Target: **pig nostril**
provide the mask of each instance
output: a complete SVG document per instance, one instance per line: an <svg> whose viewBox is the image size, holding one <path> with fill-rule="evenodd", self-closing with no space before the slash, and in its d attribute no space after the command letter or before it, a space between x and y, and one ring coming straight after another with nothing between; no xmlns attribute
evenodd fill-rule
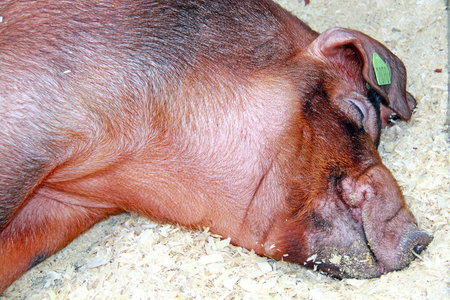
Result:
<svg viewBox="0 0 450 300"><path fill-rule="evenodd" d="M418 255L422 253L431 241L433 237L424 232L409 232L405 237L404 251L407 252L412 250L413 254Z"/></svg>
<svg viewBox="0 0 450 300"><path fill-rule="evenodd" d="M426 245L418 244L419 245L415 245L412 250L414 250L412 251L416 254L421 254L422 252L426 247Z"/></svg>

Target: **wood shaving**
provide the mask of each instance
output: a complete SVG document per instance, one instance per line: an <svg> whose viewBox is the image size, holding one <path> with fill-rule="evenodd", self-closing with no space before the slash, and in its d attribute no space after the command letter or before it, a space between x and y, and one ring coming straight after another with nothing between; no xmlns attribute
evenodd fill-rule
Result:
<svg viewBox="0 0 450 300"><path fill-rule="evenodd" d="M400 122L383 133L380 150L383 161L395 176L404 192L407 204L415 216L421 228L433 234L435 238L424 253L405 270L390 273L376 279L364 280L346 279L339 281L297 265L260 257L250 251L230 245L229 240L223 240L207 231L190 231L171 225L160 225L133 214L120 215L98 224L67 247L31 270L9 287L0 298L7 299L234 299L449 299L448 289L450 269L449 223L450 175L450 156L446 118L448 103L447 15L444 0L425 0L412 1L388 0L312 1L279 0L282 5L320 32L335 26L353 28L364 32L385 44L405 62L408 72L408 88L418 101L418 106L410 123Z"/></svg>

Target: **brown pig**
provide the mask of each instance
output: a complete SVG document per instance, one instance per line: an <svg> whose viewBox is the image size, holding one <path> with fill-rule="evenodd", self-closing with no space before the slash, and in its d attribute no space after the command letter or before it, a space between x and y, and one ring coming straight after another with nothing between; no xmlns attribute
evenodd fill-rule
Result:
<svg viewBox="0 0 450 300"><path fill-rule="evenodd" d="M126 211L138 212L152 219L195 228L207 226L213 232L230 238L233 244L250 249L261 255L318 268L337 277L369 278L406 267L431 241L431 236L418 229L415 219L406 207L399 187L377 152L381 127L387 125L391 114L405 120L410 120L415 101L406 91L406 72L403 63L380 43L357 31L335 28L320 34L270 0L93 0L59 1L2 0L0 4L0 215L0 293L28 269L62 248L81 233L108 216Z"/></svg>

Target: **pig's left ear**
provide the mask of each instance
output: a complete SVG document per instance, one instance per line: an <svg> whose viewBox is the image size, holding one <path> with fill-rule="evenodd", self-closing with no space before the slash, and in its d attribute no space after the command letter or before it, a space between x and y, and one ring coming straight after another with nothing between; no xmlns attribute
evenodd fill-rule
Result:
<svg viewBox="0 0 450 300"><path fill-rule="evenodd" d="M416 102L412 95L406 92L406 70L404 64L391 52L379 42L360 32L348 29L338 28L333 28L323 33L314 40L309 47L309 52L320 59L333 63L333 60L340 58L339 54L349 46L355 50L362 62L362 74L366 82L383 98L380 113L383 127L387 126L390 116L394 114L406 121L410 119Z"/></svg>

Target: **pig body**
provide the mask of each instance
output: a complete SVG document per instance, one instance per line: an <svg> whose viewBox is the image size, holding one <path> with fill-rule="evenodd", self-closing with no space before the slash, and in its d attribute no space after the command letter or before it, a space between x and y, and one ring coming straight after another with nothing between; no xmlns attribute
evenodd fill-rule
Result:
<svg viewBox="0 0 450 300"><path fill-rule="evenodd" d="M3 20L0 29L0 292L29 268L57 251L101 219L125 211L134 211L154 219L194 228L205 227L258 254L312 266L339 277L371 278L404 267L430 242L431 237L419 230L392 175L383 165L376 149L381 128L392 113L408 121L416 101L406 91L406 72L400 60L379 43L361 33L346 29L332 29L320 35L272 1L199 1L33 1L7 0L0 3ZM391 84L379 84L372 60L373 52L390 65Z"/></svg>

